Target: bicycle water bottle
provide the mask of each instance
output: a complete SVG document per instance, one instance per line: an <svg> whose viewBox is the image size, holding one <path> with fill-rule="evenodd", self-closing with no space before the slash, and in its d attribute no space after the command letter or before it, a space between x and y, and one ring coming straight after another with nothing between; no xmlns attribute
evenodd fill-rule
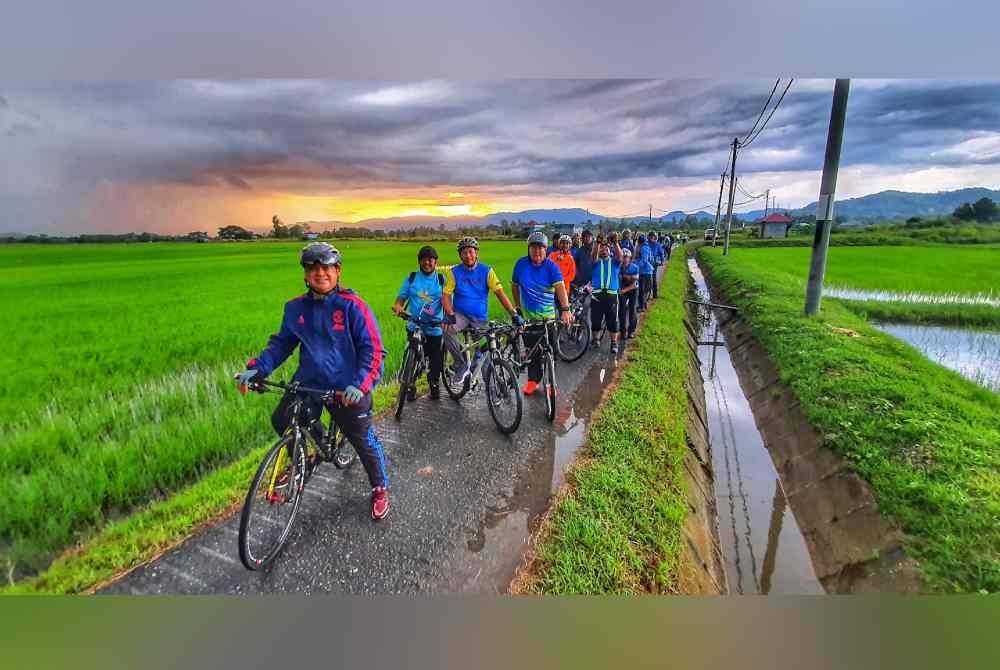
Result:
<svg viewBox="0 0 1000 670"><path fill-rule="evenodd" d="M473 366L478 365L483 356L483 352L481 350L477 350L474 357Z"/></svg>

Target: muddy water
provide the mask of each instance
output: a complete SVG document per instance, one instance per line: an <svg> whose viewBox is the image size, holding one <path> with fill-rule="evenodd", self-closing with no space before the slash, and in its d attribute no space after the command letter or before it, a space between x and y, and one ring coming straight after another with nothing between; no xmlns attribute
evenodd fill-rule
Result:
<svg viewBox="0 0 1000 670"><path fill-rule="evenodd" d="M496 594L505 592L523 558L527 542L538 527L555 494L564 483L566 474L584 440L592 412L598 405L605 387L610 382L620 358L600 353L592 361L591 366L573 396L566 402L559 401L553 428L547 435L543 446L532 457L515 484L511 495L499 506L489 510L484 520L467 541L468 552L476 555L482 571L473 579L479 590L492 589Z"/></svg>
<svg viewBox="0 0 1000 670"><path fill-rule="evenodd" d="M717 346L714 375L710 368L712 346L699 346L704 380L710 439L715 476L715 490L719 521L719 534L724 556L729 587L732 594L821 594L825 592L815 573L806 543L788 503L777 472L755 423L752 412L726 348ZM727 319L723 311L713 314L702 308L699 316L702 327L702 340L710 340L715 331L716 317ZM709 300L709 292L704 277L693 258L688 262L699 300ZM726 340L720 331L719 340Z"/></svg>
<svg viewBox="0 0 1000 670"><path fill-rule="evenodd" d="M874 323L879 329L915 347L929 359L960 374L970 380L994 391L1000 393L1000 333L989 331L952 327L891 323Z"/></svg>

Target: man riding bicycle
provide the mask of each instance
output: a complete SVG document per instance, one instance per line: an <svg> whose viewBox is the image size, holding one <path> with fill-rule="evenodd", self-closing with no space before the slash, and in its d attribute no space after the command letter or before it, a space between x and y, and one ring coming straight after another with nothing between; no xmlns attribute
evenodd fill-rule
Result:
<svg viewBox="0 0 1000 670"><path fill-rule="evenodd" d="M438 400L440 396L439 382L442 365L442 328L438 324L442 322L444 317L442 302L443 289L445 282L444 276L436 271L438 255L433 246L423 246L418 253L419 272L412 272L404 279L392 309L397 316L405 312L408 304L410 317L414 320L407 323L407 331L414 331L418 326L414 321L434 321L434 324L419 324L425 339L423 347L429 361L427 376L431 400ZM407 400L414 400L416 390L412 385L407 391Z"/></svg>
<svg viewBox="0 0 1000 670"><path fill-rule="evenodd" d="M366 470L371 487L371 512L373 520L383 520L389 511L388 489L389 481L383 448L371 425L373 388L381 378L385 355L377 322L370 307L352 290L340 286L342 254L328 243L313 243L303 249L300 256L308 292L286 303L279 332L271 336L265 350L247 363L247 370L238 376L241 389L250 383L267 377L291 355L296 347L300 347L300 361L293 380L307 386L343 391L342 396L329 401L326 407L357 452ZM292 396L284 396L272 415L272 425L280 436L291 422L288 412L293 400ZM320 418L322 407L318 399L310 395L306 401L310 416L314 421Z"/></svg>
<svg viewBox="0 0 1000 670"><path fill-rule="evenodd" d="M505 294L493 268L479 262L479 243L474 237L464 237L458 243L457 248L462 264L452 266L446 274L442 297L446 328L444 342L455 361L461 361L461 367L455 371L454 384L461 385L470 372L462 352L462 347L456 335L469 328L480 329L487 325L489 293L493 292L514 322L520 325L523 321Z"/></svg>
<svg viewBox="0 0 1000 670"><path fill-rule="evenodd" d="M548 241L543 232L532 232L528 238L528 255L519 259L515 264L512 275L512 292L515 304L529 321L538 321L556 318L556 300L558 300L560 319L568 327L573 321L564 279L558 265L546 257ZM542 362L536 358L529 362L528 371L528 381L522 390L525 395L533 395L542 378ZM548 334L547 329L539 332L527 331L524 335L525 348L530 351L539 339Z"/></svg>

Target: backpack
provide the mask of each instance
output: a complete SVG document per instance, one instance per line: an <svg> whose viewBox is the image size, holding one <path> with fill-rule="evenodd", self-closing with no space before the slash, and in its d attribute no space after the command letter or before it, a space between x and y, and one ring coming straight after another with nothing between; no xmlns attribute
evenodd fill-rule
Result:
<svg viewBox="0 0 1000 670"><path fill-rule="evenodd" d="M444 287L445 283L445 279L442 273L438 272L437 274L439 286ZM408 280L408 284L412 286L416 276L416 271L414 271L409 274Z"/></svg>

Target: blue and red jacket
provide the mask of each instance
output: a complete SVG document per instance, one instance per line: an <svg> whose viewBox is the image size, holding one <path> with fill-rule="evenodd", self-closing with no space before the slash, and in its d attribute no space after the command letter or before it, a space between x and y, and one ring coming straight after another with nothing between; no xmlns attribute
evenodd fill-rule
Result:
<svg viewBox="0 0 1000 670"><path fill-rule="evenodd" d="M271 336L267 345L261 354L246 365L250 369L257 369L266 377L292 354L297 345L301 345L299 366L293 379L305 385L326 389L342 390L351 384L367 394L378 383L383 372L385 353L376 319L370 307L352 290L338 288L325 297L315 298L310 292L286 303L279 332Z"/></svg>

